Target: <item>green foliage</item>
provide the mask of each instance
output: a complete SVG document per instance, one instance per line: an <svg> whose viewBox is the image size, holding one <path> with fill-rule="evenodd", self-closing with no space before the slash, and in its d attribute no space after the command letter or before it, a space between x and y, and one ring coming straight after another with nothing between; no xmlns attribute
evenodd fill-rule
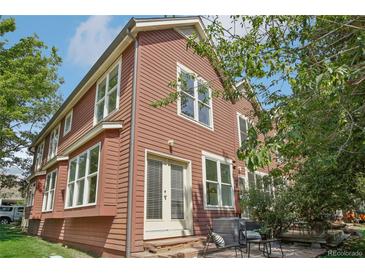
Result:
<svg viewBox="0 0 365 274"><path fill-rule="evenodd" d="M357 206L357 202L364 198L365 142L365 22L363 16L231 16L232 22L247 30L244 36L235 35L232 28L224 28L217 18L209 18L213 22L207 28L208 39L202 40L190 39L188 44L197 54L210 60L217 71L221 72L224 86L223 98L234 102L243 98L249 101L253 108L251 116L258 119L250 128L248 141L237 152L239 158L246 161L250 170L255 170L269 165L273 160L273 155L279 154L284 161L271 173L284 175L296 183L288 190L295 206L294 210L303 218L311 222L322 219L324 215L338 209L346 209ZM233 84L238 79L244 79L246 84L245 92L236 89ZM290 92L283 93L282 86L289 86Z"/></svg>
<svg viewBox="0 0 365 274"><path fill-rule="evenodd" d="M269 194L257 188L251 188L241 201L242 208L248 210L251 218L258 221L263 227L266 233L273 234L273 236L277 236L282 232L286 231L289 227L298 217L295 212L295 205L292 199L292 191L286 187L284 183L281 181L275 184L276 191L275 192L275 196ZM271 180L271 177L267 177L266 180Z"/></svg>
<svg viewBox="0 0 365 274"><path fill-rule="evenodd" d="M0 21L0 134L0 167L1 185L13 185L18 183L20 179L7 175L5 171L8 167L17 167L26 172L30 165L29 159L24 159L16 156L16 153L29 146L31 141L40 128L58 108L62 100L56 92L62 81L57 74L58 67L61 62L61 58L57 55L57 51L54 47L49 50L47 46L35 35L30 37L24 37L12 45L3 37L9 32L15 31L15 20L11 18L9 19L4 19Z"/></svg>

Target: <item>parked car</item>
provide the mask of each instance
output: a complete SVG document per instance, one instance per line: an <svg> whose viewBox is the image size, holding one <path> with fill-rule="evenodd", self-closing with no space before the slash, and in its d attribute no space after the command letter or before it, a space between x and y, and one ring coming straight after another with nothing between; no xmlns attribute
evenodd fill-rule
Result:
<svg viewBox="0 0 365 274"><path fill-rule="evenodd" d="M24 211L24 207L22 206L0 206L0 224L9 224L10 222L21 221Z"/></svg>

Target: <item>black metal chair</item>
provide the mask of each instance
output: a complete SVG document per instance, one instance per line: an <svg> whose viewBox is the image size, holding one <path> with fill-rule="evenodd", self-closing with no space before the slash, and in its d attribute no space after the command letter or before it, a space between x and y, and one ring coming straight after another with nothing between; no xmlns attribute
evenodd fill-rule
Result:
<svg viewBox="0 0 365 274"><path fill-rule="evenodd" d="M234 248L236 257L238 257L238 250L242 258L243 256L243 246L241 240L242 230L241 232L240 218L218 218L212 220L212 226L208 226L209 231L207 237L206 243L203 252L203 257L206 257L207 252L210 244L214 242L212 234L213 232L219 235L223 238L225 243L224 247L220 247L216 246L217 248L213 251L218 251L224 249Z"/></svg>
<svg viewBox="0 0 365 274"><path fill-rule="evenodd" d="M242 236L241 234L241 244L243 245L247 245L247 242L250 240L256 240L261 239L261 235L257 232L261 227L261 225L254 221L246 219L240 219L240 224Z"/></svg>

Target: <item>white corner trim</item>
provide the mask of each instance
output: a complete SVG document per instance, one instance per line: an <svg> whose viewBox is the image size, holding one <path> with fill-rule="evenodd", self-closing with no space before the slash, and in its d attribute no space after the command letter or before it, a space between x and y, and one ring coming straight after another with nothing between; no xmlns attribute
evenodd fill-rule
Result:
<svg viewBox="0 0 365 274"><path fill-rule="evenodd" d="M63 153L64 155L68 155L69 154L86 143L99 134L105 130L110 129L119 129L123 128L121 122L108 122L104 121L106 122L101 122L95 126L80 138L75 142L66 148Z"/></svg>

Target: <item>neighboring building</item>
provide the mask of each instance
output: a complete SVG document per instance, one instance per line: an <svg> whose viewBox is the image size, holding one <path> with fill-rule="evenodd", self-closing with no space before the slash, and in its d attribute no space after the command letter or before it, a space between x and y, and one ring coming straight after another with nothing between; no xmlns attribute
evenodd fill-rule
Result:
<svg viewBox="0 0 365 274"><path fill-rule="evenodd" d="M240 215L239 200L239 185L248 187L248 178L254 183L256 177L247 173L243 162L237 159L236 152L240 144L247 136L248 122L246 118L252 109L248 101L240 101L234 105L220 98L210 98L211 90L223 90L218 74L207 60L200 57L186 47L186 36L194 31L204 38L204 29L199 17L148 19L131 19L126 26L108 48L37 137L31 147L35 154L34 163L34 172L28 179L31 184L26 212L29 233L94 252L102 256L124 256L143 251L144 240L192 235L205 235L212 218L223 216L236 216ZM177 78L186 80L183 85L177 85L182 93L182 99L161 109L151 107L152 100L160 99L174 91L168 84ZM208 83L209 89L203 84Z"/></svg>

